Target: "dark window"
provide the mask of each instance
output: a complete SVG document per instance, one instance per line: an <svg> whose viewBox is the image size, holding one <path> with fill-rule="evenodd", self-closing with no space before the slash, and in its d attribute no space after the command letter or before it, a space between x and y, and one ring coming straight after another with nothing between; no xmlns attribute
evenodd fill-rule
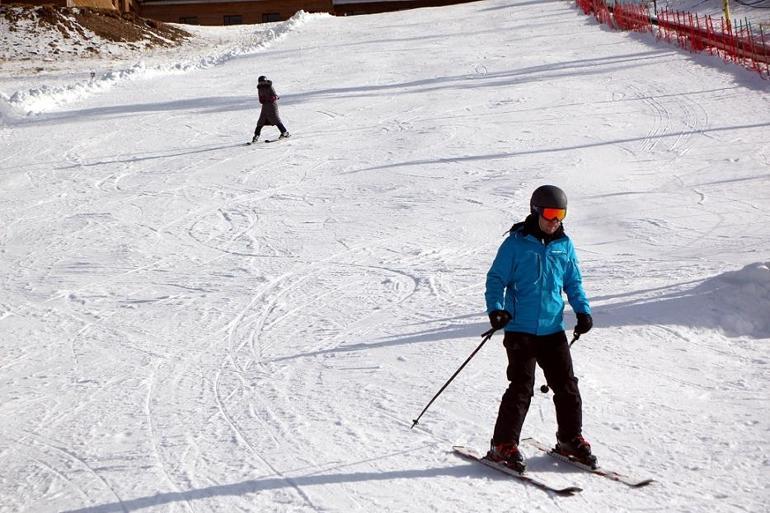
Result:
<svg viewBox="0 0 770 513"><path fill-rule="evenodd" d="M243 23L242 19L242 15L225 15L224 18L224 25L234 25L241 24Z"/></svg>
<svg viewBox="0 0 770 513"><path fill-rule="evenodd" d="M262 16L262 22L264 23L281 21L281 17L279 13L263 13Z"/></svg>
<svg viewBox="0 0 770 513"><path fill-rule="evenodd" d="M192 16L188 17L180 17L179 19L179 23L181 24L198 25L198 17L196 16Z"/></svg>

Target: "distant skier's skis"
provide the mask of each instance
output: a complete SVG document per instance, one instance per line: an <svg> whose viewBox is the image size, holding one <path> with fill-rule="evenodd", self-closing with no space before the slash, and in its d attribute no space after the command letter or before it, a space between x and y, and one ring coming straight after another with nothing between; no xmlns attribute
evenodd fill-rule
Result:
<svg viewBox="0 0 770 513"><path fill-rule="evenodd" d="M279 141L288 139L288 137L279 137L275 139L266 139L262 141L264 144L277 142ZM245 143L246 147L251 145L256 144L260 141L250 141Z"/></svg>
<svg viewBox="0 0 770 513"><path fill-rule="evenodd" d="M615 471L604 469L600 467L594 469L587 465L556 452L551 448L538 440L531 438L527 438L521 441L523 444L527 444L559 460L591 473L625 484L628 486L636 488L648 485L655 481L652 479L638 479Z"/></svg>
<svg viewBox="0 0 770 513"><path fill-rule="evenodd" d="M461 446L454 446L453 451L460 456L468 460L476 461L510 476L533 485L541 489L561 495L569 496L582 491L580 487L572 486L561 488L550 485L544 481L525 472L520 473L501 464L492 461L480 456L475 450Z"/></svg>

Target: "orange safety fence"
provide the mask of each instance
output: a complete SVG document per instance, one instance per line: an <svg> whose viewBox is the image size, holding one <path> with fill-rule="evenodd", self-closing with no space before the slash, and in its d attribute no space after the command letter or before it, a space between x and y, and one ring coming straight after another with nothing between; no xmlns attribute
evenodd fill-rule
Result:
<svg viewBox="0 0 770 513"><path fill-rule="evenodd" d="M593 14L600 23L611 25L612 23L612 16L608 7L603 0L576 0L577 4L586 15Z"/></svg>
<svg viewBox="0 0 770 513"><path fill-rule="evenodd" d="M755 31L749 22L728 22L724 17L715 23L712 17L689 13L665 10L658 13L659 38L669 41L675 38L680 46L694 52L705 52L722 57L724 61L739 64L753 70L766 77L770 77L770 39L766 36L762 27Z"/></svg>
<svg viewBox="0 0 770 513"><path fill-rule="evenodd" d="M643 32L653 32L653 24L647 6L643 4L616 4L613 10L615 22L615 26L621 30Z"/></svg>
<svg viewBox="0 0 770 513"><path fill-rule="evenodd" d="M654 16L650 14L648 5L644 3L616 3L610 7L602 0L576 0L576 5L587 15L593 14L599 22L621 30L643 32L656 32L657 37L668 42L674 42L681 47L693 52L705 52L722 57L725 62L733 62L753 70L765 78L770 78L770 34L766 34L761 25L757 31L748 21L737 22L722 19L715 23L711 16L704 16L687 12L664 10L659 12ZM657 25L657 33L653 27Z"/></svg>

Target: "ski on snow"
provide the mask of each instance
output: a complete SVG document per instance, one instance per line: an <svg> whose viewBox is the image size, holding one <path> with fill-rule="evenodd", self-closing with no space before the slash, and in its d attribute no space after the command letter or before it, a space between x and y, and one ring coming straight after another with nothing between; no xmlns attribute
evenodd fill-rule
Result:
<svg viewBox="0 0 770 513"><path fill-rule="evenodd" d="M262 141L264 143L262 144L273 143L283 140L288 139L288 137L278 137L280 138L272 139L266 139ZM255 145L253 144L258 144L259 141L250 141L245 143L246 146Z"/></svg>
<svg viewBox="0 0 770 513"><path fill-rule="evenodd" d="M518 472L501 464L489 460L479 455L475 450L461 446L453 446L453 451L460 456L468 460L475 461L515 478L533 485L543 490L565 496L569 496L582 491L580 487L572 486L561 488L551 485L544 481L525 472Z"/></svg>
<svg viewBox="0 0 770 513"><path fill-rule="evenodd" d="M593 468L567 456L557 453L551 448L536 439L530 438L523 439L521 444L526 444L559 460L591 473L619 482L631 487L636 488L643 487L655 481L652 479L640 479L633 477L611 470L604 469L600 467Z"/></svg>

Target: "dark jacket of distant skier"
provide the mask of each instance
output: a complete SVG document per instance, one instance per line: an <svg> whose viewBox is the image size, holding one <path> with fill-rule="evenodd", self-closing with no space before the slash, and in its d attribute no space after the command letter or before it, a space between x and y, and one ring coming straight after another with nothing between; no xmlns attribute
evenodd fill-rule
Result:
<svg viewBox="0 0 770 513"><path fill-rule="evenodd" d="M547 335L564 330L563 319L564 302L561 293L563 288L574 311L590 313L590 309L582 284L582 280L573 244L561 226L554 235L550 244L545 245L531 234L536 228L536 216L530 216L525 223L515 224L509 236L501 246L487 277L486 300L488 311L504 310L510 313L512 318L505 326L505 331L522 332L537 335Z"/></svg>
<svg viewBox="0 0 770 513"><path fill-rule="evenodd" d="M276 101L280 98L273 87L271 80L264 79L258 83L257 89L260 103L262 106L258 124L260 128L265 125L270 126L278 126L281 132L286 131L280 118Z"/></svg>

